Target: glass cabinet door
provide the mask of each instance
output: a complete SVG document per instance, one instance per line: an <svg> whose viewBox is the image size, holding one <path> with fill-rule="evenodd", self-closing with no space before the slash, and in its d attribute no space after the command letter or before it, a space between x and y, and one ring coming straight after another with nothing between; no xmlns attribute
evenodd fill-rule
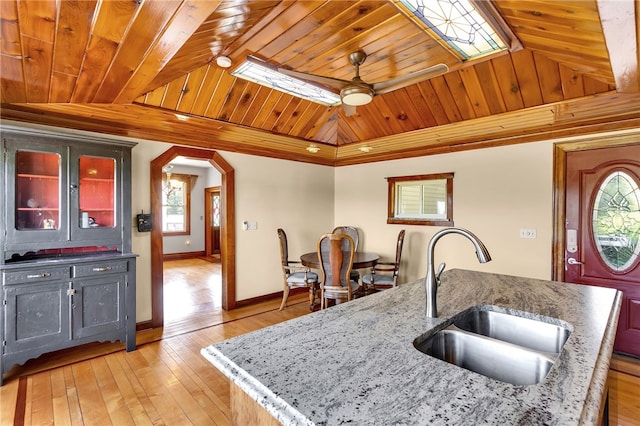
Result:
<svg viewBox="0 0 640 426"><path fill-rule="evenodd" d="M60 207L61 201L60 192L60 182L61 158L59 154L53 153L17 150L16 155L15 190L15 230L43 230L60 229Z"/></svg>
<svg viewBox="0 0 640 426"><path fill-rule="evenodd" d="M87 156L80 156L79 161L79 199L80 217L79 226L82 228L91 228L106 227L113 228L116 224L114 213L115 213L115 159Z"/></svg>
<svg viewBox="0 0 640 426"><path fill-rule="evenodd" d="M43 143L33 140L28 143L7 138L4 142L5 154L5 195L6 205L4 211L6 228L5 233L5 251L36 251L58 245L60 241L66 241L68 237L67 209L68 205L67 187L68 183L67 155L64 147L58 144Z"/></svg>
<svg viewBox="0 0 640 426"><path fill-rule="evenodd" d="M105 147L95 146L91 147L71 145L70 149L69 166L70 184L71 188L69 201L70 207L69 224L72 241L82 241L88 246L110 249L118 245L112 245L114 241L120 241L122 230L122 196L119 189L122 160L121 152Z"/></svg>

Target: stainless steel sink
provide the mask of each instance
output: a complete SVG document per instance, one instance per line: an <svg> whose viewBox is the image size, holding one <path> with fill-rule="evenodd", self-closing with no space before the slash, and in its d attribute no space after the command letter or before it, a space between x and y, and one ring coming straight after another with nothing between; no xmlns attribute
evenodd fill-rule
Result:
<svg viewBox="0 0 640 426"><path fill-rule="evenodd" d="M488 377L515 385L534 385L543 381L553 366L570 334L570 330L566 327L546 322L493 311L488 307L483 306L470 309L454 317L449 324L445 324L445 328L433 333L420 336L414 340L414 346L421 352L449 363Z"/></svg>
<svg viewBox="0 0 640 426"><path fill-rule="evenodd" d="M554 363L553 357L540 352L533 351L508 343L467 332L451 329L445 329L436 333L421 344L415 345L417 349L424 353L466 369L498 380L516 385L530 385L539 383L545 378Z"/></svg>
<svg viewBox="0 0 640 426"><path fill-rule="evenodd" d="M566 328L550 323L494 311L481 309L468 311L453 323L460 329L518 345L531 349L544 352L559 353L570 335L570 331Z"/></svg>

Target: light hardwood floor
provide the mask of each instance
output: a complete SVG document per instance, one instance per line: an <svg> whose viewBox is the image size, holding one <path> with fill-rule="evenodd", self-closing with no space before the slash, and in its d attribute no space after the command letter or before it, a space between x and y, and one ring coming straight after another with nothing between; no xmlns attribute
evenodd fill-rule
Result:
<svg viewBox="0 0 640 426"><path fill-rule="evenodd" d="M0 425L24 424L33 425L192 425L207 425L230 424L229 381L200 355L200 349L212 343L309 313L306 293L292 296L286 309L278 311L280 300L274 300L226 312L217 308L214 301L210 312L200 306L193 309L193 322L182 321L169 333L165 330L140 331L137 336L138 350L126 353L120 343L92 344L43 356L11 370L0 392ZM610 375L610 425L638 425L640 417L640 360L615 356ZM196 286L210 275L205 264L197 263L198 272L189 271L188 262L177 261L174 271L190 274L189 285ZM206 296L192 297L195 305L207 305ZM181 309L178 317L185 318L187 310Z"/></svg>

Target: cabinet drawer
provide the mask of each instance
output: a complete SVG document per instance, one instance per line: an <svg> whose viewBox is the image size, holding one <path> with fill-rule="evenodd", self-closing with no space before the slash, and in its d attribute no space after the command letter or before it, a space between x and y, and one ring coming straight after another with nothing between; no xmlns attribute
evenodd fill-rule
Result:
<svg viewBox="0 0 640 426"><path fill-rule="evenodd" d="M90 264L74 266L74 277L79 277L94 276L103 274L114 273L126 273L128 270L128 261L106 261L104 262L98 262Z"/></svg>
<svg viewBox="0 0 640 426"><path fill-rule="evenodd" d="M70 268L68 267L58 267L35 269L26 271L6 272L4 274L4 284L8 285L49 281L70 280Z"/></svg>

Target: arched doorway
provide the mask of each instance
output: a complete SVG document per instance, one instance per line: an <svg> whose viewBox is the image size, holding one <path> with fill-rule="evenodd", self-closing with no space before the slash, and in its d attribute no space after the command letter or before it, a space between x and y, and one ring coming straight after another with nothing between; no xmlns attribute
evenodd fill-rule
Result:
<svg viewBox="0 0 640 426"><path fill-rule="evenodd" d="M212 166L221 174L221 196L222 200L220 208L220 249L222 276L222 309L227 310L233 309L235 304L235 230L234 169L215 151L177 146L173 146L150 162L150 186L151 207L154 224L160 224L162 220L161 192L162 188L162 167L178 156L209 161ZM163 292L163 251L162 228L154 225L151 235L152 327L162 327L164 323Z"/></svg>

